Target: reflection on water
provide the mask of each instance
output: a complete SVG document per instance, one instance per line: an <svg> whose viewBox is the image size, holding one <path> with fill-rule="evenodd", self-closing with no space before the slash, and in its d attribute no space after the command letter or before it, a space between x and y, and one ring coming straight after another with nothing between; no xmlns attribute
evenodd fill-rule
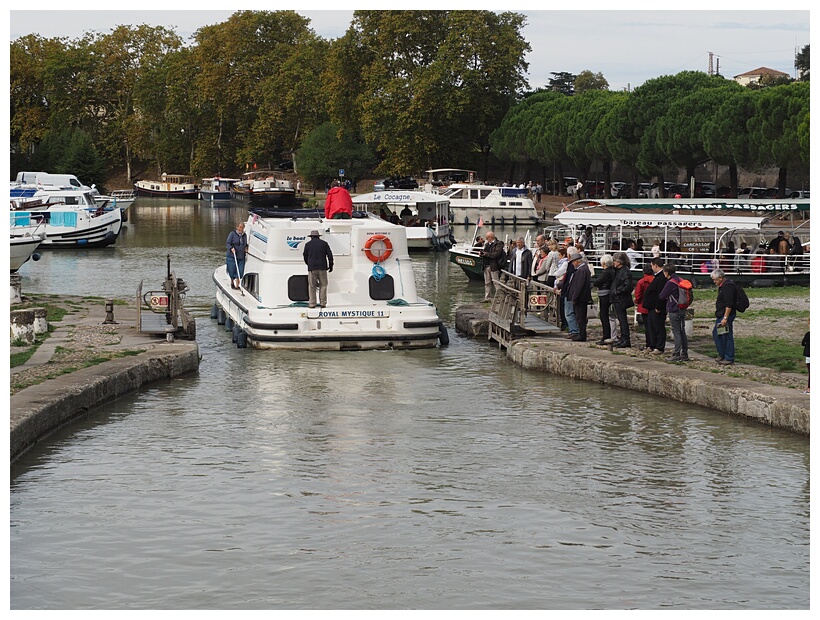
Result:
<svg viewBox="0 0 820 620"><path fill-rule="evenodd" d="M597 385L529 372L507 363L496 347L457 336L452 329L455 307L476 300L484 293L441 254L416 255L414 265L421 293L435 303L451 330L451 347L433 350L304 353L238 350L225 330L207 318L213 291L209 273L223 258L222 243L243 209L137 206L127 235L109 253L49 254L37 286L68 286L54 272L74 277L75 294L95 294L96 278L120 266L123 275L106 284L113 291L136 289L135 276L161 281L168 252L178 274L194 285L202 363L198 375L157 384L114 402L43 442L11 468L11 608L281 608L285 609L600 608L809 608L809 441L687 405ZM23 284L33 291L33 268Z"/></svg>

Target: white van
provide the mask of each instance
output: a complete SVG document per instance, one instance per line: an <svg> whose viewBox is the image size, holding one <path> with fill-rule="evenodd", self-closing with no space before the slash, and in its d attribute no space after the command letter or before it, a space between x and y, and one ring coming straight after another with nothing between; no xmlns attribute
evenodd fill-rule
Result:
<svg viewBox="0 0 820 620"><path fill-rule="evenodd" d="M16 179L16 183L21 184L40 185L74 189L90 189L89 187L81 183L75 175L69 174L55 174L43 172L18 172Z"/></svg>

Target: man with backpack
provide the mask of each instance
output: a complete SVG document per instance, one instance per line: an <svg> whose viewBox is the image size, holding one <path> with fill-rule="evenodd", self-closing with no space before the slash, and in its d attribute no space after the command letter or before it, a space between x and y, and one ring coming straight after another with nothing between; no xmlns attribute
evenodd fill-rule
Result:
<svg viewBox="0 0 820 620"><path fill-rule="evenodd" d="M660 299L665 301L674 341L674 349L673 354L669 361L674 362L680 362L689 361L688 352L688 338L685 331L685 320L686 310L692 302L691 289L691 282L682 279L676 273L676 266L672 263L666 263L662 269L667 280L659 295Z"/></svg>
<svg viewBox="0 0 820 620"><path fill-rule="evenodd" d="M733 336L733 324L737 311L744 312L748 307L748 298L743 290L731 280L727 279L722 269L716 269L710 273L710 277L718 288L715 317L716 321L713 330L713 337L718 353L717 362L721 365L733 365L735 360L735 348Z"/></svg>

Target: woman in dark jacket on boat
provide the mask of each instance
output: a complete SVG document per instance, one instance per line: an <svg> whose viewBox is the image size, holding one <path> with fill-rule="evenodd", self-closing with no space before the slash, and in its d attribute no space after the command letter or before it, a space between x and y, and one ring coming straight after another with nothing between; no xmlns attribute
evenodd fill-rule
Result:
<svg viewBox="0 0 820 620"><path fill-rule="evenodd" d="M613 256L614 276L610 296L615 312L619 326L620 336L614 346L618 348L631 348L631 343L627 313L627 309L634 306L634 302L632 298L632 280L629 257L623 252L618 252Z"/></svg>
<svg viewBox="0 0 820 620"><path fill-rule="evenodd" d="M595 344L602 345L612 337L610 321L610 309L611 299L610 292L615 276L615 271L613 265L613 258L610 254L606 254L601 257L600 263L602 268L601 273L593 280L593 284L597 289L599 301L599 317L601 321L603 334L601 339Z"/></svg>

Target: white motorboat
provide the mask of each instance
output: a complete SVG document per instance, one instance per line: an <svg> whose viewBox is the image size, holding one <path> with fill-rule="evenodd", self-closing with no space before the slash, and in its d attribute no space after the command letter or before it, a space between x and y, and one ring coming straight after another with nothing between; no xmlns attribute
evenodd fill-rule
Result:
<svg viewBox="0 0 820 620"><path fill-rule="evenodd" d="M39 255L35 252L45 238L45 232L38 232L38 226L28 227L19 227L18 231L12 225L10 239L10 272L14 273L24 264L30 259L39 260Z"/></svg>
<svg viewBox="0 0 820 620"><path fill-rule="evenodd" d="M203 178L200 187L199 196L200 200L211 202L218 200L231 200L231 189L233 185L241 180L237 178L231 178L215 176L211 177Z"/></svg>
<svg viewBox="0 0 820 620"><path fill-rule="evenodd" d="M428 249L444 250L453 245L449 223L449 200L437 194L405 190L387 190L354 196L352 200L354 208L364 211L382 219L405 227L409 249L430 250Z"/></svg>
<svg viewBox="0 0 820 620"><path fill-rule="evenodd" d="M449 336L433 304L418 295L404 227L375 218L358 216L351 219L326 219L316 209L286 212L271 209L252 212L246 224L249 245L243 277L239 290L233 289L225 264L215 269L216 301L211 316L232 330L239 348L323 350L405 349L435 347L438 343L447 344ZM308 275L302 252L312 230L319 230L322 239L330 245L334 258L334 269L328 275L327 307L308 308Z"/></svg>
<svg viewBox="0 0 820 620"><path fill-rule="evenodd" d="M11 222L13 232L16 227L24 227L40 225L46 236L42 243L44 248L82 248L103 247L114 244L122 229L123 212L120 208L108 211L97 205L89 190L44 190L29 198L12 199Z"/></svg>
<svg viewBox="0 0 820 620"><path fill-rule="evenodd" d="M526 188L504 187L489 185L462 183L454 183L445 188L443 186L438 192L450 201L451 224L474 224L481 218L485 226L495 226L516 225L529 226L539 223L539 218L534 203L528 196Z"/></svg>

